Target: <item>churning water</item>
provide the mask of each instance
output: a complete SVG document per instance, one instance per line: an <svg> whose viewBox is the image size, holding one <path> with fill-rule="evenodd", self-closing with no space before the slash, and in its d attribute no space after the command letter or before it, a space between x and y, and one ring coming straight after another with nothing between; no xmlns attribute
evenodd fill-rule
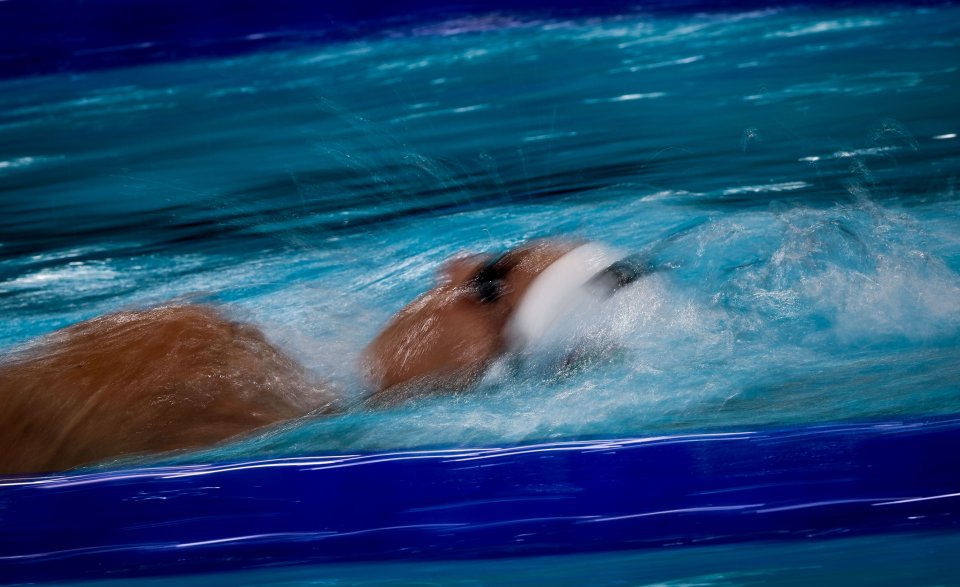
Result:
<svg viewBox="0 0 960 587"><path fill-rule="evenodd" d="M798 8L722 14L530 19L502 13L415 27L363 40L230 57L0 82L0 346L7 351L51 330L106 312L182 298L220 303L230 315L259 324L271 339L337 388L345 414L302 421L208 450L162 458L166 462L422 447L508 444L546 440L925 416L960 413L960 130L958 53L960 9L944 8ZM583 313L563 326L597 341L603 351L562 369L493 370L477 390L373 412L362 407L357 355L396 309L430 286L439 263L459 251L501 250L530 238L559 235L596 239L627 251L644 251L669 269L643 280L602 308ZM703 575L697 584L742 584L750 581Z"/></svg>

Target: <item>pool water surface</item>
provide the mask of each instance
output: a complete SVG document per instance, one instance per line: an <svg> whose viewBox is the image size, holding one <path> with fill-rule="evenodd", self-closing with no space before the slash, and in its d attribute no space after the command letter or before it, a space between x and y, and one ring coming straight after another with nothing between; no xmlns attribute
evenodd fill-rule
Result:
<svg viewBox="0 0 960 587"><path fill-rule="evenodd" d="M270 339L335 388L343 414L297 421L206 450L101 463L96 470L382 451L473 447L934 418L960 413L960 138L957 7L795 7L733 12L557 17L502 12L415 25L355 40L131 67L0 80L0 347L9 352L52 330L107 312L183 299L216 303L230 316L258 324ZM366 409L357 357L392 314L432 284L438 265L457 252L503 250L532 238L564 235L601 241L624 251L646 253L664 268L600 306L568 318L557 329L600 350L560 370L550 360L520 370L497 364L471 393L430 396L387 410ZM350 584L497 584L503 572L528 584L549 579L550 584L791 585L811 582L940 585L956 582L954 532L664 551L476 561L310 567L197 577L195 583Z"/></svg>

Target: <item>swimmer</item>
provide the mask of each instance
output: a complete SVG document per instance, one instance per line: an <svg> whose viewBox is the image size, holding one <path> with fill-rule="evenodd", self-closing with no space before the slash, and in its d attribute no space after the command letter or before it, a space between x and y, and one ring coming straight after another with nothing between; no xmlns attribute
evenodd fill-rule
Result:
<svg viewBox="0 0 960 587"><path fill-rule="evenodd" d="M309 380L303 368L270 344L256 327L226 320L212 307L191 304L109 314L57 331L0 364L0 473L16 473L61 470L118 456L205 446L268 425L295 418L310 412L321 413L331 410L333 397L322 385Z"/></svg>
<svg viewBox="0 0 960 587"><path fill-rule="evenodd" d="M116 457L203 447L267 426L305 416L331 414L337 409L333 392L321 382L311 380L303 367L273 346L255 326L229 320L209 305L177 305L105 315L59 330L0 363L0 473L24 473L63 470ZM362 354L362 365L374 405L392 404L421 392L464 389L474 384L496 358L510 352L523 352L559 315L572 309L577 294L586 288L604 296L650 271L643 263L617 257L595 243L540 239L501 254L458 256L443 265L436 285L398 312Z"/></svg>
<svg viewBox="0 0 960 587"><path fill-rule="evenodd" d="M544 337L555 320L590 299L606 298L624 286L654 271L642 255L624 256L596 243L540 239L499 255L471 255L454 258L441 268L437 285L400 310L365 351L363 360L367 377L374 391L371 402L389 404L428 390L458 390L474 385L494 360L507 353L521 353Z"/></svg>

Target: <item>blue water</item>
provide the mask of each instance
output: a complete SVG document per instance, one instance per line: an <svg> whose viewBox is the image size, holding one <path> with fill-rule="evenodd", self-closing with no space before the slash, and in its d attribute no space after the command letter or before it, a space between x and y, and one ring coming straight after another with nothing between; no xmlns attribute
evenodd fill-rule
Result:
<svg viewBox="0 0 960 587"><path fill-rule="evenodd" d="M38 335L105 312L180 298L221 303L230 315L257 323L280 346L337 388L345 414L293 423L206 451L109 463L105 467L387 449L511 444L547 440L933 416L960 412L960 206L955 185L960 166L960 113L957 109L960 8L795 8L679 16L666 14L566 19L498 13L416 25L357 40L201 60L6 80L0 89L0 350L16 349ZM394 311L429 286L438 264L457 251L503 249L535 236L574 235L649 253L672 269L645 280L608 305L563 325L605 349L570 369L492 370L478 390L378 411L363 409L356 357ZM872 567L871 549L920 553L928 571L930 552L955 550L956 535L870 539L850 547L855 556L830 558L815 546L757 546L773 560L824 555L824 580L839 584ZM697 554L674 553L650 582L747 585L770 568L721 549L702 556L734 560L739 575L686 572ZM500 567L472 563L461 570L493 585ZM632 555L613 556L624 573L599 584L636 576ZM948 561L937 557L931 584L951 583ZM307 581L293 571L276 582Z"/></svg>
<svg viewBox="0 0 960 587"><path fill-rule="evenodd" d="M214 587L245 585L269 585L279 587L310 585L350 585L373 587L409 585L424 586L450 585L467 587L510 585L554 585L560 587L581 587L605 585L629 585L639 587L726 587L773 585L788 587L805 587L811 585L860 585L883 586L922 585L956 585L960 566L949 554L960 547L957 534L898 535L895 540L873 537L785 545L773 543L744 546L701 547L695 551L672 551L575 555L457 562L356 564L303 567L179 577L175 584ZM172 584L169 579L127 579L124 584L143 586ZM117 581L83 582L87 587L107 587L117 585Z"/></svg>

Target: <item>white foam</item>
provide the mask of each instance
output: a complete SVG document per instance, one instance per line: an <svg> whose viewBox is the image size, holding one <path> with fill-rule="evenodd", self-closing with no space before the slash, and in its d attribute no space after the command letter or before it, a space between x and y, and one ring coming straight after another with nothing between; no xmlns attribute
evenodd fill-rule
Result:
<svg viewBox="0 0 960 587"><path fill-rule="evenodd" d="M924 340L955 329L960 325L960 278L940 263L911 263L909 259L880 257L874 272L851 271L844 267L832 267L822 274L806 280L801 290L805 296L834 316L834 332L841 341L868 340L893 336L916 340Z"/></svg>
<svg viewBox="0 0 960 587"><path fill-rule="evenodd" d="M661 190L647 195L640 198L640 201L649 202L672 199L674 198L692 196L702 196L702 193L696 193L683 190Z"/></svg>
<svg viewBox="0 0 960 587"><path fill-rule="evenodd" d="M112 281L119 275L117 271L102 265L87 264L82 262L70 262L66 266L55 268L47 268L12 279L0 283L0 291L9 291L26 288L45 287L55 283L69 283L72 290L81 291L99 286L95 282Z"/></svg>
<svg viewBox="0 0 960 587"><path fill-rule="evenodd" d="M616 47L623 49L631 47L639 44L658 43L667 41L671 41L679 37L689 37L709 27L709 23L694 23L696 24L680 25L662 34L646 36L636 40L619 43Z"/></svg>
<svg viewBox="0 0 960 587"><path fill-rule="evenodd" d="M665 92L650 92L648 93L642 93L626 94L610 98L601 98L584 100L585 104L609 103L661 98L667 95Z"/></svg>
<svg viewBox="0 0 960 587"><path fill-rule="evenodd" d="M490 105L486 104L478 104L469 106L455 108L451 111L454 113L462 113L471 112L488 109Z"/></svg>
<svg viewBox="0 0 960 587"><path fill-rule="evenodd" d="M560 138L568 138L576 136L578 133L574 131L568 132L560 132L529 136L522 139L526 142L534 142L546 140L550 140Z"/></svg>
<svg viewBox="0 0 960 587"><path fill-rule="evenodd" d="M801 181L794 181L792 182L787 182L757 185L742 186L724 189L722 192L723 195L733 195L751 193L772 193L797 190L806 188L811 186L807 182Z"/></svg>
<svg viewBox="0 0 960 587"><path fill-rule="evenodd" d="M870 148L856 149L851 151L843 150L837 151L830 156L834 158L848 158L860 156L876 156L898 150L898 147L874 147Z"/></svg>
<svg viewBox="0 0 960 587"><path fill-rule="evenodd" d="M391 122L395 123L438 116L467 113L490 109L490 104L475 104L466 106L435 110L429 110L416 112L391 119Z"/></svg>
<svg viewBox="0 0 960 587"><path fill-rule="evenodd" d="M766 34L766 38L790 38L839 31L880 26L886 24L882 19L847 19L822 21L811 25L803 26L796 26L786 30Z"/></svg>
<svg viewBox="0 0 960 587"><path fill-rule="evenodd" d="M817 162L824 159L841 159L870 156L883 156L887 154L901 150L900 147L892 146L885 146L883 147L875 147L847 150L839 150L827 155L804 156L797 160L801 162Z"/></svg>
<svg viewBox="0 0 960 587"><path fill-rule="evenodd" d="M0 169L16 169L30 166L40 161L41 158L27 156L25 157L21 157L5 161L0 161Z"/></svg>
<svg viewBox="0 0 960 587"><path fill-rule="evenodd" d="M677 65L683 65L697 62L703 60L705 55L697 55L688 57L672 60L640 65L630 67L629 71L634 72L646 70L655 69Z"/></svg>

